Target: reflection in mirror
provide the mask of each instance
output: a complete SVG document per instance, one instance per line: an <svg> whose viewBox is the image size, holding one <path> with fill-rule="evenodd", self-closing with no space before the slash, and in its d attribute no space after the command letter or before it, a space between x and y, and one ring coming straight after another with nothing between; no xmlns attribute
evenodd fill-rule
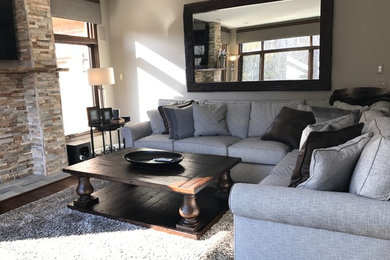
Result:
<svg viewBox="0 0 390 260"><path fill-rule="evenodd" d="M319 80L320 50L320 34L321 0L283 0L214 10L207 12L198 12L193 14L194 65L195 83L214 82L230 82L304 80Z"/></svg>

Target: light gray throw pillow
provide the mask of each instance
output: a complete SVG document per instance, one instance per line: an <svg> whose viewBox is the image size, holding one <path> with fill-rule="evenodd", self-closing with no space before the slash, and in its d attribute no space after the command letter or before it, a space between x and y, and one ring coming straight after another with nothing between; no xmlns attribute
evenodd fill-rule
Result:
<svg viewBox="0 0 390 260"><path fill-rule="evenodd" d="M356 121L355 115L353 114L350 114L324 122L313 124L308 125L302 132L299 148L300 149L301 149L307 138L310 133L314 131L318 132L327 131L334 131L338 130L354 125Z"/></svg>
<svg viewBox="0 0 390 260"><path fill-rule="evenodd" d="M316 149L313 151L310 166L310 178L296 187L300 188L328 191L348 191L352 173L362 151L367 143L372 137L374 133L369 133L355 138L341 145L333 147Z"/></svg>
<svg viewBox="0 0 390 260"><path fill-rule="evenodd" d="M200 136L221 135L230 135L227 129L226 118L226 110L227 112L226 104L201 104L193 103L193 108L194 130L195 128L194 136Z"/></svg>
<svg viewBox="0 0 390 260"><path fill-rule="evenodd" d="M377 135L366 145L358 161L354 171L352 177L349 189L349 192L362 196L382 200L390 200L390 161L389 163L390 155L390 138Z"/></svg>
<svg viewBox="0 0 390 260"><path fill-rule="evenodd" d="M151 110L147 111L147 114L150 120L152 131L153 134L162 134L165 130L165 128L164 123L159 111L156 108L155 110Z"/></svg>
<svg viewBox="0 0 390 260"><path fill-rule="evenodd" d="M193 109L192 105L182 108L168 107L164 107L164 112L167 118L169 130L170 139L182 139L188 137L194 136L194 128Z"/></svg>
<svg viewBox="0 0 390 260"><path fill-rule="evenodd" d="M374 103L369 106L370 109L373 109L378 110L384 112L390 113L390 101L386 101L382 100L383 101L379 101Z"/></svg>
<svg viewBox="0 0 390 260"><path fill-rule="evenodd" d="M365 131L369 132L373 132L378 135L385 136L390 136L390 117L375 117L368 123L367 127L364 128Z"/></svg>

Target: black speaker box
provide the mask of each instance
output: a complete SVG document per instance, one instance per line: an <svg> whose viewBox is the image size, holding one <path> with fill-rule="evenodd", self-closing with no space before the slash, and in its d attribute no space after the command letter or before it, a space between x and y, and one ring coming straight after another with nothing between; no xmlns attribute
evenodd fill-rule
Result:
<svg viewBox="0 0 390 260"><path fill-rule="evenodd" d="M72 165L89 159L92 158L91 153L91 151L90 142L87 142L83 141L81 142L76 142L68 143L67 146L67 150L69 165Z"/></svg>

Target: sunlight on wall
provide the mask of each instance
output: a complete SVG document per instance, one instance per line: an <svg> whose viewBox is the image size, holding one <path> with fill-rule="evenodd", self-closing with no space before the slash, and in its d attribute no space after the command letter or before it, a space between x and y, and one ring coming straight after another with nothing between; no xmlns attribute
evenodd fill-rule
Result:
<svg viewBox="0 0 390 260"><path fill-rule="evenodd" d="M143 121L148 120L146 111L157 108L157 103L158 99L163 98L181 97L182 95L169 86L156 76L137 65L137 72L139 100L139 112L140 120ZM135 42L135 46L137 62L140 61L148 63L154 69L159 71L180 84L185 85L185 71L168 60L138 42Z"/></svg>
<svg viewBox="0 0 390 260"><path fill-rule="evenodd" d="M165 58L156 53L140 43L136 41L135 44L136 53L136 57L137 59L141 58L149 63L166 74L170 77L175 80L179 83L184 85L186 84L185 71Z"/></svg>
<svg viewBox="0 0 390 260"><path fill-rule="evenodd" d="M308 65L299 61L296 59L292 57L288 56L287 58L286 75L286 79L307 79L308 67Z"/></svg>

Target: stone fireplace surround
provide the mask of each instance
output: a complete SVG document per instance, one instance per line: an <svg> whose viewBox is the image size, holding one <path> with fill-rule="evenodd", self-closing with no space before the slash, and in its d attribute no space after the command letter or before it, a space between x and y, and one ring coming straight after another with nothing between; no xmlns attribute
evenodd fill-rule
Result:
<svg viewBox="0 0 390 260"><path fill-rule="evenodd" d="M54 45L54 38L52 26L50 7L50 0L14 0L14 13L19 55L19 61L0 61L0 68L0 183L33 174L48 175L59 172L67 165L66 148L62 117L60 93Z"/></svg>

